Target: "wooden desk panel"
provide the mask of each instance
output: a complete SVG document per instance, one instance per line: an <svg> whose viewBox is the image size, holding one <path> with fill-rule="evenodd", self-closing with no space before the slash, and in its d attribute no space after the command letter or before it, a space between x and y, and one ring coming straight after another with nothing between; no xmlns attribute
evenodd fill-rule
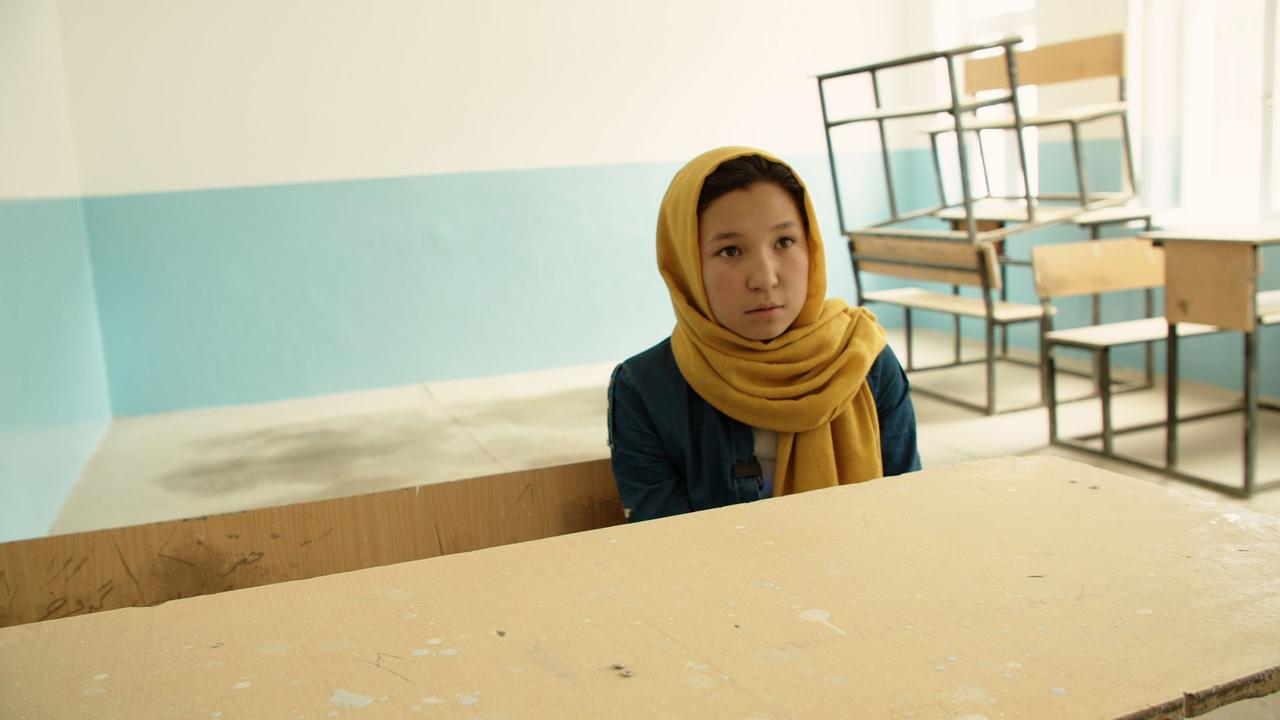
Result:
<svg viewBox="0 0 1280 720"><path fill-rule="evenodd" d="M1161 487L1065 460L1037 456L984 461L702 513L306 580L0 630L0 717L22 718L461 717L698 717L1037 718L1182 717L1239 697L1276 691L1280 682L1280 519L1184 496Z"/></svg>
<svg viewBox="0 0 1280 720"><path fill-rule="evenodd" d="M396 563L620 524L625 521L608 460L594 461L331 499L201 517L0 543L0 627L122 608L151 606L178 599Z"/></svg>
<svg viewBox="0 0 1280 720"><path fill-rule="evenodd" d="M1173 323L1187 322L1214 325L1227 329L1252 332L1256 324L1255 302L1258 270L1255 245L1247 243L1227 243L1220 241L1181 241L1166 242L1164 249L1166 264L1166 318Z"/></svg>

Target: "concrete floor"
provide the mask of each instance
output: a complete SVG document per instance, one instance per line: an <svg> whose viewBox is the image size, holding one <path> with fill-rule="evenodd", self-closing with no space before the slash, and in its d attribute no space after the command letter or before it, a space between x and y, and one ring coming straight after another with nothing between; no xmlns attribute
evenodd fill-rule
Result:
<svg viewBox="0 0 1280 720"><path fill-rule="evenodd" d="M253 405L205 409L114 420L60 512L51 532L59 534L338 497L607 457L605 425L606 389L611 364L392 388Z"/></svg>
<svg viewBox="0 0 1280 720"><path fill-rule="evenodd" d="M61 511L52 532L65 533L336 497L606 457L606 390L611 364L428 384L254 405L181 412L115 420ZM1174 488L1280 516L1280 489L1240 501L1119 462L1048 445L1047 411L1039 408L989 417L919 394L915 396L922 458L925 468L1002 455L1051 454L1066 456ZM1184 468L1238 484L1242 443L1239 414L1187 425L1182 435ZM958 392L979 403L983 392L981 365L913 374L913 387ZM999 405L1005 407L1033 402L1039 395L1037 368L1001 363L998 373ZM1116 396L1116 422L1119 426L1163 418L1165 394L1157 388ZM1280 413L1261 413L1260 477L1280 478ZM1064 405L1059 420L1065 434L1085 433L1100 428L1096 400ZM1229 405L1237 396L1209 385L1183 384L1183 412ZM1120 436L1118 450L1155 463L1163 458L1162 430ZM951 351L947 336L917 331L916 363L945 362ZM1075 397L1089 392L1087 380L1063 375L1059 397ZM890 332L895 350L904 358L900 333ZM981 351L967 346L966 357Z"/></svg>
<svg viewBox="0 0 1280 720"><path fill-rule="evenodd" d="M342 496L607 457L605 422L607 384L612 364L438 383L264 404L118 419L112 424L52 529L57 534ZM1048 445L1047 411L1041 408L988 417L917 393L915 398L922 458L926 468L993 456L1056 454L1153 482L1169 489L1280 516L1280 490L1258 493L1250 500L1239 500L1120 462ZM1242 420L1236 415L1189 424L1181 435L1185 468L1237 485L1241 474ZM960 392L976 403L983 399L981 365L912 375L913 387ZM1017 406L1039 397L1037 369L1002 363L998 372L999 406ZM1117 426L1164 418L1164 393L1156 388L1119 395L1115 402ZM1261 478L1280 478L1280 414L1262 413L1259 466ZM1234 703L1205 716L1214 720L1280 719L1280 695ZM1067 435L1095 431L1100 427L1096 401L1079 401L1062 407L1061 428ZM1184 413L1231 404L1239 397L1219 388L1187 383L1182 386ZM1163 457L1163 433L1154 431L1121 436L1117 448L1155 463ZM918 364L947 360L951 347L946 337L920 331L916 351ZM1059 396L1074 397L1090 391L1086 379L1063 376ZM891 332L891 343L903 358L901 334Z"/></svg>

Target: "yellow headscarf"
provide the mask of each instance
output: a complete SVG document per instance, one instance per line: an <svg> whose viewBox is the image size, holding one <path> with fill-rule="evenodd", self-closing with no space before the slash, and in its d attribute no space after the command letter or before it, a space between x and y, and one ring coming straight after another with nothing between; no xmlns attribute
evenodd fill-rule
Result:
<svg viewBox="0 0 1280 720"><path fill-rule="evenodd" d="M657 234L658 266L671 294L677 322L671 338L675 359L684 378L698 394L723 413L750 426L779 432L773 496L882 477L877 410L865 376L886 343L884 331L865 308L850 308L842 299L826 299L826 274L823 246L813 207L806 189L803 208L808 220L809 282L805 303L793 325L779 337L767 342L745 339L714 321L703 283L696 206L705 178L724 162L747 154L782 162L766 152L746 147L727 147L708 151L689 162L672 180L661 206Z"/></svg>

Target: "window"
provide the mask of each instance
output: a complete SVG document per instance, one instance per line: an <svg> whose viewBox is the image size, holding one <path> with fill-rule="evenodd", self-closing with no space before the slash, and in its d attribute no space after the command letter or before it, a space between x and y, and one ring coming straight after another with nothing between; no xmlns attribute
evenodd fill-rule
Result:
<svg viewBox="0 0 1280 720"><path fill-rule="evenodd" d="M1136 6L1143 40L1139 60L1145 69L1136 80L1142 84L1139 135L1146 139L1149 157L1143 164L1142 178L1149 178L1147 200L1157 206L1176 205L1189 219L1246 222L1280 217L1276 156L1278 131L1270 100L1275 91L1276 0L1144 0Z"/></svg>
<svg viewBox="0 0 1280 720"><path fill-rule="evenodd" d="M934 3L934 38L938 47L952 47L990 42L1011 36L1024 38L1018 50L1028 50L1036 47L1035 0L967 0L960 2L940 1ZM975 195L1022 196L1024 191L1015 139L1006 131L983 131L980 155L972 133L967 134L971 187ZM960 202L958 157L955 134L945 134L939 138L939 153L949 201ZM1032 194L1038 192L1039 174L1038 129L1030 127L1023 132ZM1031 115L1037 111L1038 96L1036 87L1024 86L1017 92L1022 115ZM976 114L979 119L1006 117L1012 113L1008 104L978 109ZM937 96L949 97L949 85L945 69L940 67L935 81ZM978 97L1001 95L1003 90L979 92ZM985 177L981 159L986 159ZM1003 54L998 49L990 54Z"/></svg>
<svg viewBox="0 0 1280 720"><path fill-rule="evenodd" d="M1277 0L1267 0L1265 7L1263 55L1263 94L1262 101L1263 139L1263 168L1261 178L1260 196L1263 207L1263 219L1273 221L1280 220L1280 114L1275 111L1275 99L1280 93L1280 75L1277 71L1277 62L1280 58L1280 18L1277 14Z"/></svg>

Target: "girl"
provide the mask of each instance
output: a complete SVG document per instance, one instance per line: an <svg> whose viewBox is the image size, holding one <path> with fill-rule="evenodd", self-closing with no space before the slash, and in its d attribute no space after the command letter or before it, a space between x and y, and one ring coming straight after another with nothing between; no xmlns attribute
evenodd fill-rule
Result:
<svg viewBox="0 0 1280 720"><path fill-rule="evenodd" d="M710 151L690 161L673 179L661 205L657 234L658 267L670 291L677 325L668 339L617 366L610 381L608 421L613 473L629 520L637 521L920 470L914 413L907 380L872 313L826 297L824 252L812 205L803 184L789 167L764 151L731 146Z"/></svg>

